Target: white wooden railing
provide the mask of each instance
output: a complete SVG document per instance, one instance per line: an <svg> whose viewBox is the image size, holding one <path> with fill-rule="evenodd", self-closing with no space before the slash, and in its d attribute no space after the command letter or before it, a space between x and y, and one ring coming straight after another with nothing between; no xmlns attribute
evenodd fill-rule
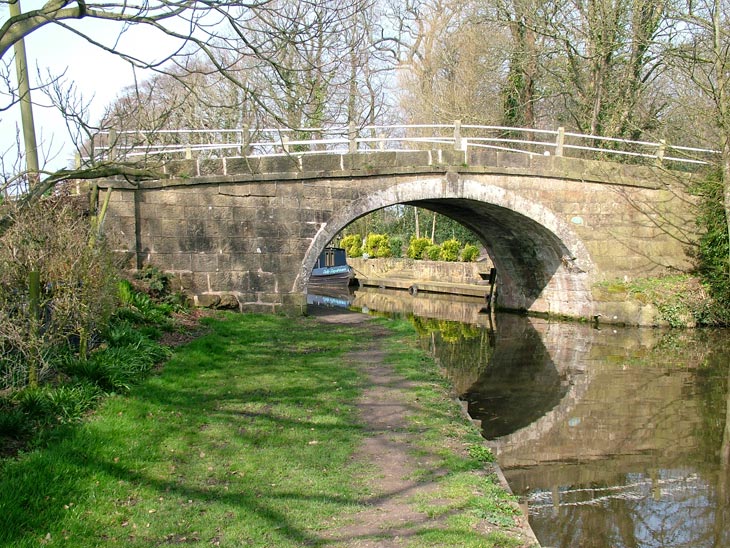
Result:
<svg viewBox="0 0 730 548"><path fill-rule="evenodd" d="M105 131L96 135L86 155L80 161L110 159L132 161L233 157L251 157L335 153L349 153L385 150L421 150L425 148L448 147L465 152L471 149L491 149L526 154L565 156L644 163L670 162L699 165L710 163L717 154L714 150L673 145L664 141L652 142L612 138L568 132L561 128L555 130L462 124L458 121L451 124L368 126L357 128L353 125L343 128L263 129L223 129L209 130L193 129L145 131Z"/></svg>

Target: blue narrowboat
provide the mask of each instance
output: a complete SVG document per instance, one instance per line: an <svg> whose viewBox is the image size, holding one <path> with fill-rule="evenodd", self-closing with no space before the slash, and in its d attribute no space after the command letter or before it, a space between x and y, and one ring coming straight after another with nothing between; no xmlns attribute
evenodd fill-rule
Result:
<svg viewBox="0 0 730 548"><path fill-rule="evenodd" d="M346 251L342 248L332 247L328 247L323 250L314 266L309 280L309 284L348 285L355 282L355 277L354 270L346 263Z"/></svg>

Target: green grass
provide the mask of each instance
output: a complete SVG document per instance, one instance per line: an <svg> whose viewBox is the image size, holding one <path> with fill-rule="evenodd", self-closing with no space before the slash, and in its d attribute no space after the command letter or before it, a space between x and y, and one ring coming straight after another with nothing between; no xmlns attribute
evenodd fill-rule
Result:
<svg viewBox="0 0 730 548"><path fill-rule="evenodd" d="M363 435L354 404L363 387L362 375L342 356L357 348L363 335L363 326L324 327L311 319L258 315L223 315L206 321L210 333L177 350L160 372L109 398L81 424L60 422L36 449L0 462L0 546L143 547L176 544L273 547L326 546L319 534L333 519L355 513L370 494L367 484L373 472L355 458ZM475 531L475 524L485 520L499 528L509 528L514 509L485 467L486 453L476 448L482 442L475 428L463 419L434 363L414 348L413 329L404 323L388 322L395 337L383 339L400 374L415 382L406 397L419 402L410 420L417 439L416 449L436 456L447 475L429 479L440 483L432 498L413 501L435 518L446 508L451 512L445 527L427 528L413 541L413 546L515 546L519 544L498 531L486 538Z"/></svg>
<svg viewBox="0 0 730 548"><path fill-rule="evenodd" d="M655 306L659 313L659 318L672 327L683 327L689 325L714 325L718 319L712 310L713 302L706 289L699 279L693 276L683 274L653 278L641 278L629 281L613 280L602 282L595 285L594 289L598 298L603 293L610 300L632 300L644 305L651 304Z"/></svg>
<svg viewBox="0 0 730 548"><path fill-rule="evenodd" d="M301 546L313 541L312 533L326 518L355 506L359 495L349 479L353 473L350 461L361 435L352 407L360 387L358 374L338 361L338 357L357 342L354 330L325 331L303 327L301 322L270 316L241 316L210 322L213 332L180 350L164 367L164 372L137 385L129 396L112 396L89 421L77 428L57 429L47 447L0 464L0 546L37 546L43 541L56 546L149 546L186 541L225 546Z"/></svg>

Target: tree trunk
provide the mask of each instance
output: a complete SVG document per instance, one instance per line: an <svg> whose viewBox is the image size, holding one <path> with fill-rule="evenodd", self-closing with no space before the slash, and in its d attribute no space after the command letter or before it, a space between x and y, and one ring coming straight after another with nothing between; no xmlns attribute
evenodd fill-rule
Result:
<svg viewBox="0 0 730 548"><path fill-rule="evenodd" d="M24 142L29 185L33 186L39 182L40 178L37 145L32 106L28 67L24 39L22 38L14 44L16 70L18 83L18 89L22 128ZM19 17L21 13L20 0L9 3L9 12L11 17Z"/></svg>
<svg viewBox="0 0 730 548"><path fill-rule="evenodd" d="M725 140L725 145L723 149L723 167L722 174L724 189L724 207L726 220L728 240L728 260L725 274L728 278L728 282L730 285L730 136L727 136Z"/></svg>

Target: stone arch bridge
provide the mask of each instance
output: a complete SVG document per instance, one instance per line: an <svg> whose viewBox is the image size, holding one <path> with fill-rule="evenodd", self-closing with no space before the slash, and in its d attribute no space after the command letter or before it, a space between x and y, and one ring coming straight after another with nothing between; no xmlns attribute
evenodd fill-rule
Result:
<svg viewBox="0 0 730 548"><path fill-rule="evenodd" d="M375 210L397 204L408 204L432 210L453 218L475 232L486 247L498 273L497 307L585 318L614 314L614 320L636 323L632 318L620 318L595 300L595 285L601 281L659 275L691 269L689 253L695 221L690 198L684 191L685 178L656 166L635 166L573 158L477 149L468 151L449 150L389 151L176 161L168 165L166 177L133 185L120 180L101 181L100 188L113 190L104 229L118 251L127 254L134 268L148 263L175 274L181 288L202 303L220 299L245 311L303 311L306 307L305 291L312 267L323 248L352 221Z"/></svg>

